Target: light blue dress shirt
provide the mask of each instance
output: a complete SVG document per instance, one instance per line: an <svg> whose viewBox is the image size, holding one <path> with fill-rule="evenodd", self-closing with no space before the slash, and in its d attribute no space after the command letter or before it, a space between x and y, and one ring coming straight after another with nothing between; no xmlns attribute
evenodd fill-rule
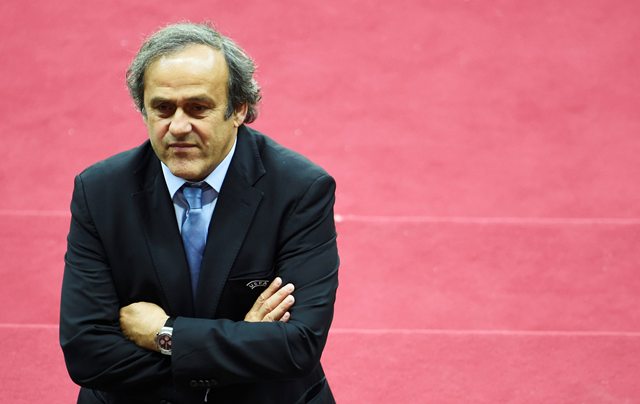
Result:
<svg viewBox="0 0 640 404"><path fill-rule="evenodd" d="M220 191L236 148L237 137L230 151L216 168L203 180L216 191L216 197L211 201L203 200L203 214L207 223L207 228L210 223L217 201L217 196ZM178 203L174 197L177 191L181 188L184 183L189 182L184 179L173 175L170 170L165 164L161 162L162 170L167 187L174 206L177 222L181 233L182 229L182 224L185 212L185 208Z"/></svg>

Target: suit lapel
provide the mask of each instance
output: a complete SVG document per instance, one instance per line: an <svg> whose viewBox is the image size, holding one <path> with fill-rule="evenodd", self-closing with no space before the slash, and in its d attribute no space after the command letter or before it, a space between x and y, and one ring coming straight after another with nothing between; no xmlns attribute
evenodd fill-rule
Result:
<svg viewBox="0 0 640 404"><path fill-rule="evenodd" d="M203 258L195 306L196 317L212 318L215 314L219 300L233 264L252 222L255 213L262 198L262 192L253 187L256 181L265 173L254 138L248 131L246 127L242 126L238 133L236 150L223 184L209 228L208 238Z"/></svg>
<svg viewBox="0 0 640 404"><path fill-rule="evenodd" d="M191 316L193 312L193 302L190 283L190 276L172 202L163 177L161 171L159 160L153 155L149 159L144 170L139 174L142 178L142 191L134 194L133 198L143 217L143 226L149 252L152 258L159 282L168 304L167 311L170 315L182 315Z"/></svg>

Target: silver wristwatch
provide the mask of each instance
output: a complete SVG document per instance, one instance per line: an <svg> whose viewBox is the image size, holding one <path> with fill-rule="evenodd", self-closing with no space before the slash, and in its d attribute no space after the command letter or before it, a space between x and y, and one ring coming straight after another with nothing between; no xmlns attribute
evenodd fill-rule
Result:
<svg viewBox="0 0 640 404"><path fill-rule="evenodd" d="M164 326L160 330L156 336L155 342L158 349L161 354L168 355L172 355L172 337L173 327Z"/></svg>

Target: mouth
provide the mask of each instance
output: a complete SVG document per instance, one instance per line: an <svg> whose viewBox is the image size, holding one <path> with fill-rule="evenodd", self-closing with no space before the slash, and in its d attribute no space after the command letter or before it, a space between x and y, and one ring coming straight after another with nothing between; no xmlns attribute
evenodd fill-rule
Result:
<svg viewBox="0 0 640 404"><path fill-rule="evenodd" d="M177 143L172 143L168 145L168 149L172 150L176 152L186 151L197 148L197 145L189 143L175 142Z"/></svg>

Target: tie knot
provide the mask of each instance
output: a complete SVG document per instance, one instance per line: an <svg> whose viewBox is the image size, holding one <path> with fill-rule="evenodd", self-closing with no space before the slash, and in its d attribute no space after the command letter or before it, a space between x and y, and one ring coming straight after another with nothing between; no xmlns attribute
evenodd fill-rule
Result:
<svg viewBox="0 0 640 404"><path fill-rule="evenodd" d="M182 192L189 206L189 209L202 209L202 184L193 184L191 185L185 185L182 190Z"/></svg>

